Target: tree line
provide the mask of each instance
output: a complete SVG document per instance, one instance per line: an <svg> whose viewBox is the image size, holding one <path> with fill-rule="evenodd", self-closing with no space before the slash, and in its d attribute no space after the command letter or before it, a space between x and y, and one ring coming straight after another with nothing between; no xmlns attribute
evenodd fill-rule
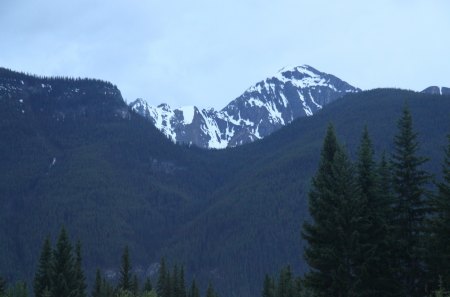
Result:
<svg viewBox="0 0 450 297"><path fill-rule="evenodd" d="M303 224L302 237L308 242L303 255L311 269L301 278L291 278L290 269L281 271L277 285L268 275L264 281L262 297L315 296L319 297L374 296L413 297L432 296L449 296L450 284L450 135L442 167L443 177L441 182L432 182L432 176L421 168L427 159L419 154L419 144L409 111L406 106L398 123L398 131L394 139L394 150L389 158L382 154L378 163L374 157L374 152L367 128L363 130L356 161L352 163L347 153L336 137L333 126L329 125L323 144L320 163L309 193L309 209L312 220ZM436 184L436 190L432 191L432 184Z"/></svg>
<svg viewBox="0 0 450 297"><path fill-rule="evenodd" d="M81 242L79 240L73 248L67 232L63 226L54 248L51 244L50 237L46 238L43 244L39 260L34 277L32 288L35 297L112 297L201 297L200 290L194 278L189 288L186 286L184 270L183 266L174 265L171 272L164 257L161 260L155 288L149 276L141 286L137 275L133 273L128 246L125 247L121 258L121 264L117 283L113 283L106 278L98 268L91 292L88 293L85 275L82 266ZM8 287L5 279L0 276L0 297L29 297L29 289L24 281L19 281ZM205 297L219 297L210 282L206 290Z"/></svg>

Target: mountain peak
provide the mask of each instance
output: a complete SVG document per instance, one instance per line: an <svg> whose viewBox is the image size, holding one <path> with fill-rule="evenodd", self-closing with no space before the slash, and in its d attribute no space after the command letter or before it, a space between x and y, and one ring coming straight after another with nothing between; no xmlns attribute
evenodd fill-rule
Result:
<svg viewBox="0 0 450 297"><path fill-rule="evenodd" d="M264 137L299 117L306 116L311 116L318 111L325 105L350 92L356 92L361 91L332 75L321 72L308 65L290 67L283 67L276 74L261 81L250 87L240 96L229 103L226 107L219 111L202 109L192 106L171 110L168 105L162 104L156 107L148 106L145 111L141 109L142 104L131 104L131 107L139 113L151 119L155 126L175 142L193 144L205 148L219 148L232 147L251 142Z"/></svg>

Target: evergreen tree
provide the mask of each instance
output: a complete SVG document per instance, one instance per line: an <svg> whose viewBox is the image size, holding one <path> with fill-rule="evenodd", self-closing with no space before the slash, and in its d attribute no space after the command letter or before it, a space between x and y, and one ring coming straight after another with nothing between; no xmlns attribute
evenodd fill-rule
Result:
<svg viewBox="0 0 450 297"><path fill-rule="evenodd" d="M427 213L427 204L425 200L425 186L430 176L424 171L420 169L421 165L426 162L426 158L417 156L419 145L417 139L417 134L413 131L412 122L412 118L408 108L404 107L402 116L398 122L398 133L395 137L394 142L394 152L392 156L392 162L394 194L394 232L396 239L396 244L397 250L396 255L398 271L397 272L400 283L402 296L417 297L424 295L424 287L423 283L424 275L424 264L423 231L424 223Z"/></svg>
<svg viewBox="0 0 450 297"><path fill-rule="evenodd" d="M437 184L438 190L437 195L432 197L431 204L433 215L429 222L429 233L430 231L428 250L427 255L429 275L429 280L433 289L437 289L440 284L440 290L450 290L450 134L448 137L448 145L445 152L445 157L442 168L443 174L443 180ZM441 284L438 283L440 279Z"/></svg>
<svg viewBox="0 0 450 297"><path fill-rule="evenodd" d="M178 266L176 265L174 265L172 275L170 279L171 297L181 297L181 291L180 286L181 288L179 273Z"/></svg>
<svg viewBox="0 0 450 297"><path fill-rule="evenodd" d="M394 283L394 278L391 270L391 266L389 248L388 218L390 211L391 201L382 194L383 190L380 183L381 177L378 176L379 171L373 158L374 153L368 131L365 126L358 151L357 174L357 181L361 197L361 201L363 208L361 223L368 232L361 234L360 245L361 254L360 255L361 266L358 271L359 279L356 288L359 296L384 296L395 295Z"/></svg>
<svg viewBox="0 0 450 297"><path fill-rule="evenodd" d="M199 289L196 283L195 278L192 282L189 292L189 297L200 297L200 294Z"/></svg>
<svg viewBox="0 0 450 297"><path fill-rule="evenodd" d="M57 296L61 296L72 297L76 296L77 292L77 287L76 276L74 266L74 261L72 253L72 247L70 242L66 231L64 227L61 230L56 246L56 248L53 253L54 257L52 279L52 295L56 297Z"/></svg>
<svg viewBox="0 0 450 297"><path fill-rule="evenodd" d="M186 288L184 272L184 268L185 267L181 266L179 276L179 283L180 297L187 297Z"/></svg>
<svg viewBox="0 0 450 297"><path fill-rule="evenodd" d="M75 252L75 273L77 292L76 297L86 297L86 290L87 286L86 285L86 281L82 267L81 243L79 240L76 245Z"/></svg>
<svg viewBox="0 0 450 297"><path fill-rule="evenodd" d="M137 275L134 275L133 278L131 285L131 292L132 292L134 296L138 296L139 294L139 283Z"/></svg>
<svg viewBox="0 0 450 297"><path fill-rule="evenodd" d="M276 289L276 297L294 297L295 287L294 288L293 278L290 266L286 266L280 273L280 275Z"/></svg>
<svg viewBox="0 0 450 297"><path fill-rule="evenodd" d="M362 257L361 246L361 236L367 232L366 224L362 219L366 210L357 186L352 166L347 156L338 144L333 128L330 124L325 138L318 171L312 182L312 188L309 194L309 208L312 219L312 223L305 222L302 234L309 244L305 249L305 257L312 270L306 275L305 284L318 296L357 296L357 286L361 280Z"/></svg>
<svg viewBox="0 0 450 297"><path fill-rule="evenodd" d="M94 297L102 297L102 286L103 286L102 282L102 278L101 273L99 269L98 270L97 268L96 273L95 281L93 289L91 296Z"/></svg>
<svg viewBox="0 0 450 297"><path fill-rule="evenodd" d="M13 286L8 289L6 295L8 297L28 297L28 291L27 286L25 282L19 281Z"/></svg>
<svg viewBox="0 0 450 297"><path fill-rule="evenodd" d="M212 282L209 282L206 293L206 297L217 297L216 293L211 283Z"/></svg>
<svg viewBox="0 0 450 297"><path fill-rule="evenodd" d="M43 297L45 290L52 290L52 249L50 239L51 238L47 237L44 242L41 253L39 261L37 270L34 277L33 288L35 297Z"/></svg>
<svg viewBox="0 0 450 297"><path fill-rule="evenodd" d="M275 293L274 282L272 278L267 274L266 273L264 280L263 286L262 297L275 297Z"/></svg>
<svg viewBox="0 0 450 297"><path fill-rule="evenodd" d="M149 292L153 290L152 284L150 278L146 278L146 282L145 280L143 291L145 292Z"/></svg>
<svg viewBox="0 0 450 297"><path fill-rule="evenodd" d="M125 291L130 291L132 288L131 264L130 262L128 246L126 246L123 253L122 258L120 273L120 277L118 285L118 288Z"/></svg>
<svg viewBox="0 0 450 297"><path fill-rule="evenodd" d="M2 277L0 275L0 296L3 296L5 294L6 288L6 280Z"/></svg>
<svg viewBox="0 0 450 297"><path fill-rule="evenodd" d="M168 275L165 259L166 258L162 257L160 263L159 271L156 289L157 293L159 297L169 297L169 294L167 294L168 285L167 273Z"/></svg>

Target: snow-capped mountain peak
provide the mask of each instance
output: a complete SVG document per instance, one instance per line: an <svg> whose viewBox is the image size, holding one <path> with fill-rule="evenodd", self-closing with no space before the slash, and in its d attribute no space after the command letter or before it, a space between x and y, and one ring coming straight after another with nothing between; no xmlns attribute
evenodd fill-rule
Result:
<svg viewBox="0 0 450 297"><path fill-rule="evenodd" d="M157 128L175 142L192 144L205 148L220 148L231 147L254 141L264 137L301 116L311 116L325 105L350 92L356 92L360 90L333 76L319 71L308 65L291 67L284 67L274 75L263 80L250 87L240 96L231 102L220 111L201 109L192 106L184 107L173 110L166 104L162 104L156 107L149 106L143 99L138 99L129 105L137 112L152 121Z"/></svg>

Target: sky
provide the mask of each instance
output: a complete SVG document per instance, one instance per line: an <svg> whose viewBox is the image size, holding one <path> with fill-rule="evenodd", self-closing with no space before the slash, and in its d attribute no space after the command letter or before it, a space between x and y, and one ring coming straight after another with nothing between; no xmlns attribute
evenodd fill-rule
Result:
<svg viewBox="0 0 450 297"><path fill-rule="evenodd" d="M129 102L142 97L152 105L167 103L174 108L189 105L220 109L255 83L275 74L283 67L307 64L321 71L332 74L359 88L395 87L419 91L431 85L450 86L450 0L381 0L373 1L349 0L225 0L10 0L0 0L0 67L41 75L54 76L90 77L110 81L118 86L125 100Z"/></svg>

